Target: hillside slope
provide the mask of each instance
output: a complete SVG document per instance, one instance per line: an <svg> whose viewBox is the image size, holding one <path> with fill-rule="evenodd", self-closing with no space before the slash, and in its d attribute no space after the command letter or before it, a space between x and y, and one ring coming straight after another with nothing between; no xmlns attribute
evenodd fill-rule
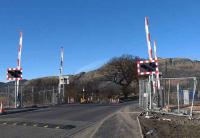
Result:
<svg viewBox="0 0 200 138"><path fill-rule="evenodd" d="M136 57L129 56L124 56L115 58L110 60L109 62L98 69L91 71L87 72L83 72L75 75L70 75L70 84L66 86L66 96L72 96L80 98L82 95L82 91L84 87L87 95L95 94L99 97L106 98L119 96L122 97L122 96L137 95L138 93L138 80L136 64ZM190 76L200 77L200 61L193 60L182 58L168 58L164 59L159 57L159 68L162 73L163 77L192 77ZM31 92L31 87L38 91L46 89L57 89L58 85L58 77L54 76L55 77L49 77L39 78L31 80L25 80L21 82L21 86L22 84L27 93ZM12 82L6 83L0 83L0 86L11 85L15 84Z"/></svg>
<svg viewBox="0 0 200 138"><path fill-rule="evenodd" d="M163 77L200 77L200 61L187 59L183 58L168 58L166 59L159 59L159 67L163 75Z"/></svg>

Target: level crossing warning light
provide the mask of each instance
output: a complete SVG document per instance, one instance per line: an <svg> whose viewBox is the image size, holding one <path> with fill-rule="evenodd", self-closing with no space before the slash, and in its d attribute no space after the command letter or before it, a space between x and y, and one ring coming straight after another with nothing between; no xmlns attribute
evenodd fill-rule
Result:
<svg viewBox="0 0 200 138"><path fill-rule="evenodd" d="M22 68L8 68L7 71L7 80L22 80Z"/></svg>
<svg viewBox="0 0 200 138"><path fill-rule="evenodd" d="M138 61L137 63L137 67L138 73L140 75L148 75L155 74L159 74L158 65L158 61L156 60L146 60L142 61Z"/></svg>

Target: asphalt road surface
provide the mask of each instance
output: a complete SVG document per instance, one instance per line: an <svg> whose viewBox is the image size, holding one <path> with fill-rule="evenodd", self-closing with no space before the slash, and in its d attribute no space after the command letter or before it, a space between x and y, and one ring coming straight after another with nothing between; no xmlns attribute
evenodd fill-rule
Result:
<svg viewBox="0 0 200 138"><path fill-rule="evenodd" d="M131 112L133 113L137 107L137 102L130 102L128 103L119 104L113 105L102 105L90 104L64 105L46 108L33 111L13 114L5 115L0 115L0 138L42 138L49 137L53 138L62 137L110 137L112 136L117 137L119 136L115 134L122 130L127 132L120 136L119 137L128 137L139 136L137 125L137 123L133 121L128 127L122 123L129 123L132 120L130 116L125 116ZM113 127L114 126L118 128L117 132L114 132ZM125 130L130 127L135 130L132 133L132 130ZM120 119L122 124L121 124L119 128ZM125 119L123 122L123 118ZM126 119L129 118L129 120Z"/></svg>

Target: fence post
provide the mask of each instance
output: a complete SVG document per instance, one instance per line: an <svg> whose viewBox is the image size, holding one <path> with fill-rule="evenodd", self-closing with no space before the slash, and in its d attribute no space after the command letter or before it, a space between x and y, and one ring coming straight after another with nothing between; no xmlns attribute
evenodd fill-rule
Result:
<svg viewBox="0 0 200 138"><path fill-rule="evenodd" d="M45 103L48 104L48 98L47 100L48 91L50 90L46 90L45 93Z"/></svg>
<svg viewBox="0 0 200 138"><path fill-rule="evenodd" d="M9 108L10 106L10 102L9 89L9 84L7 87L7 102Z"/></svg>
<svg viewBox="0 0 200 138"><path fill-rule="evenodd" d="M141 107L141 84L139 79L139 107Z"/></svg>
<svg viewBox="0 0 200 138"><path fill-rule="evenodd" d="M45 90L44 88L43 97L43 105L45 105Z"/></svg>
<svg viewBox="0 0 200 138"><path fill-rule="evenodd" d="M169 106L169 100L170 88L170 80L167 82L169 82L168 95L168 108Z"/></svg>
<svg viewBox="0 0 200 138"><path fill-rule="evenodd" d="M63 93L62 98L63 96L62 101L64 104L65 100L65 84L63 84Z"/></svg>
<svg viewBox="0 0 200 138"><path fill-rule="evenodd" d="M153 76L149 76L149 81L148 85L149 85L148 89L149 103L149 107L148 107L151 111L152 107L152 98L151 85L153 82Z"/></svg>
<svg viewBox="0 0 200 138"><path fill-rule="evenodd" d="M21 87L20 91L21 89L21 107L23 107L23 97L22 86ZM19 85L19 87L20 87L20 86Z"/></svg>
<svg viewBox="0 0 200 138"><path fill-rule="evenodd" d="M177 96L178 108L178 113L180 113L180 110L179 103L180 105L179 100L179 82L177 85Z"/></svg>
<svg viewBox="0 0 200 138"><path fill-rule="evenodd" d="M52 98L52 103L54 106L54 87L53 85L52 96L51 100Z"/></svg>
<svg viewBox="0 0 200 138"><path fill-rule="evenodd" d="M193 106L194 100L196 89L197 81L195 77L194 79L194 85L193 96L191 108L190 113L190 120L192 118Z"/></svg>
<svg viewBox="0 0 200 138"><path fill-rule="evenodd" d="M34 87L32 85L32 107L34 104Z"/></svg>

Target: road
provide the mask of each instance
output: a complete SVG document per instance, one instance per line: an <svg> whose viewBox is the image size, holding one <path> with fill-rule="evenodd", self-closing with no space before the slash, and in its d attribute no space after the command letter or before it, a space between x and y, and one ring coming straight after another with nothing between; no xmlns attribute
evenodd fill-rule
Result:
<svg viewBox="0 0 200 138"><path fill-rule="evenodd" d="M112 135L110 131L106 129L112 129L112 127L108 126L108 122L112 121L117 122L111 119L117 118L116 113L119 113L121 115L122 111L126 111L130 107L135 107L137 102L131 102L127 103L112 105L106 105L88 104L80 105L82 104L70 105L64 105L46 108L33 111L13 114L5 115L0 116L0 137L5 138L30 138L59 137L108 137ZM108 136L105 136L106 131L109 131ZM117 132L112 132L115 133Z"/></svg>

